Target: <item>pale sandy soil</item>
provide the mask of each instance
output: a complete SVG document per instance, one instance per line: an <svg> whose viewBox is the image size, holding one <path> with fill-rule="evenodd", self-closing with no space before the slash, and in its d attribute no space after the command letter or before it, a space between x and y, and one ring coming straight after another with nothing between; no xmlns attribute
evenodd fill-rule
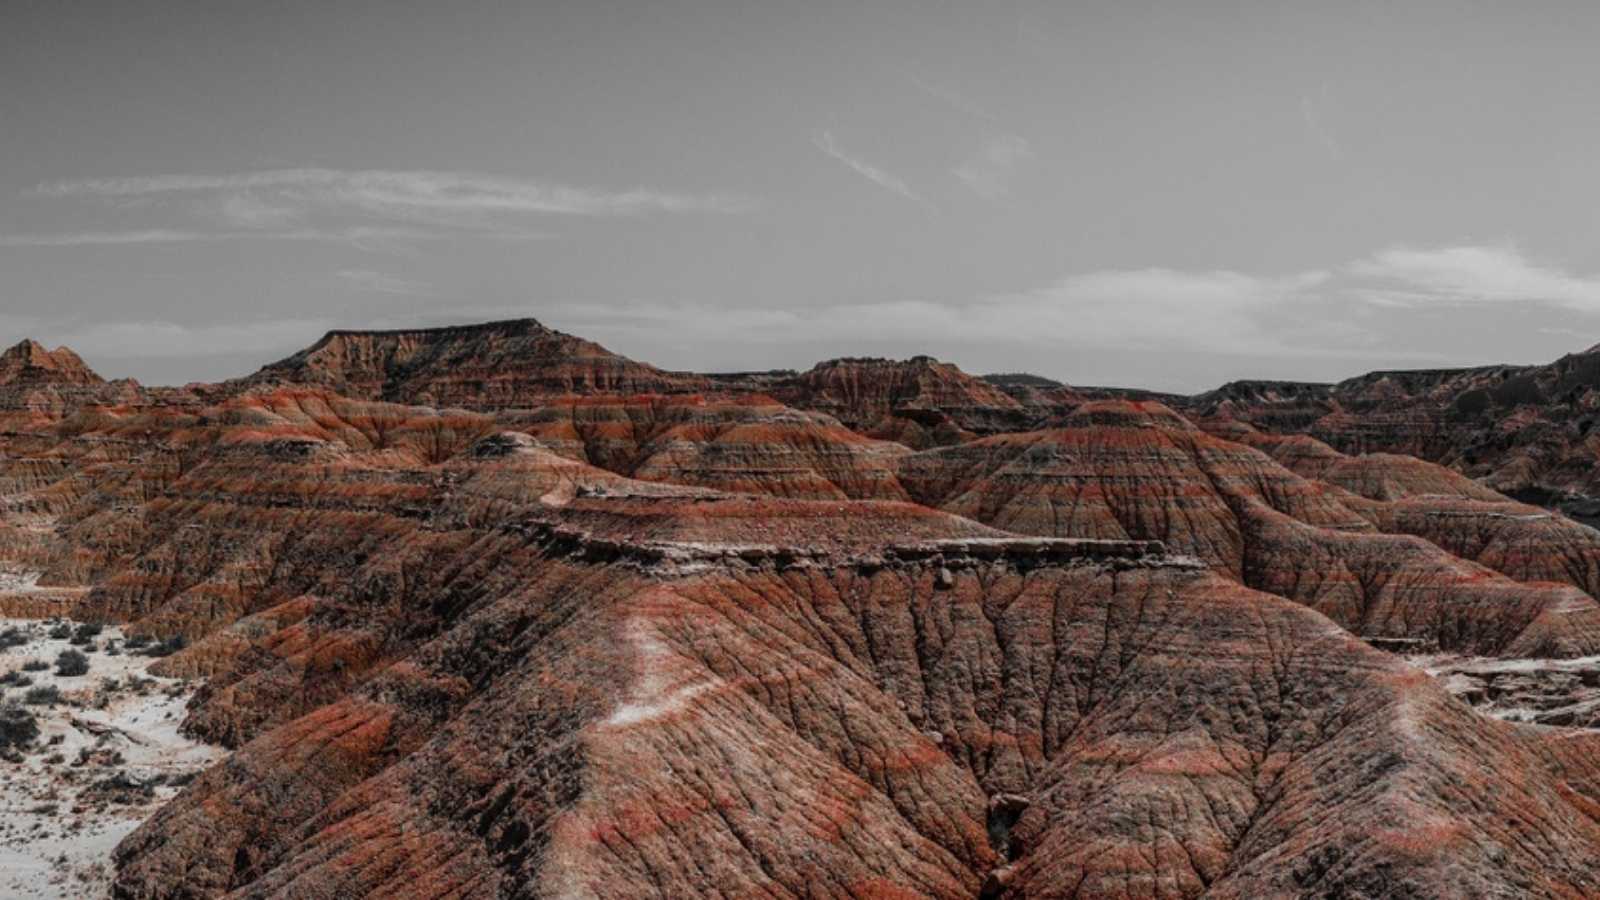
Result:
<svg viewBox="0 0 1600 900"><path fill-rule="evenodd" d="M1515 722L1552 724L1588 728L1600 721L1600 656L1559 659L1507 659L1436 654L1407 657L1408 661L1437 679L1446 690L1465 700L1480 712L1493 717Z"/></svg>
<svg viewBox="0 0 1600 900"><path fill-rule="evenodd" d="M0 759L0 898L71 898L107 896L112 851L118 842L180 788L172 783L206 768L222 753L179 736L177 729L193 685L147 675L154 658L127 654L110 656L103 649L90 655L90 673L80 677L59 677L52 669L26 673L36 686L56 685L66 701L56 706L27 706L38 716L41 734L19 763ZM51 662L70 645L66 639L49 639L50 622L0 619L0 631L13 627L24 629L31 638L27 645L0 650L0 674L19 669L31 658ZM107 627L93 642L101 648L124 637L118 629ZM4 686L4 700L21 700L27 688ZM106 789L105 781L120 774L134 786ZM142 691L129 686L132 677L151 678Z"/></svg>

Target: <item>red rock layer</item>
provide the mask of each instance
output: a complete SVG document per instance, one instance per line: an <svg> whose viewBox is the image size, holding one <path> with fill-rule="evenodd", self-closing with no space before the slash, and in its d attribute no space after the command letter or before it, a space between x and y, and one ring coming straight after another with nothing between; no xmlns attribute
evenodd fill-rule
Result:
<svg viewBox="0 0 1600 900"><path fill-rule="evenodd" d="M828 413L853 429L873 437L895 440L917 449L959 442L973 435L1024 428L1034 417L1021 403L997 387L930 357L920 356L905 361L855 358L832 360L770 386L770 393L791 406Z"/></svg>
<svg viewBox="0 0 1600 900"><path fill-rule="evenodd" d="M755 895L962 897L1365 895L1584 895L1600 886L1587 849L1600 839L1588 762L1549 751L1541 735L1480 717L1394 658L1368 649L1314 612L1198 571L1145 561L1117 567L951 559L871 568L752 565L669 579L549 561L490 594L454 582L512 576L506 565L435 575L435 590L476 596L450 629L346 698L264 734L204 777L119 847L118 895L489 897L512 893L600 896Z"/></svg>
<svg viewBox="0 0 1600 900"><path fill-rule="evenodd" d="M561 398L535 412L500 417L507 426L525 431L556 451L632 478L799 499L907 499L894 477L894 461L908 451L902 446L859 436L826 415L799 412L760 395L732 399L691 396Z"/></svg>
<svg viewBox="0 0 1600 900"><path fill-rule="evenodd" d="M1586 572L1600 545L1581 525L1546 533L1542 568L1510 548L1535 549L1540 536L1508 537L1506 547L1468 546L1469 538L1426 527L1443 515L1469 512L1457 500L1429 498L1399 510L1297 475L1257 450L1204 433L1161 404L1098 401L1084 404L1051 431L1003 435L905 458L900 482L919 501L1014 532L1060 537L1152 539L1198 557L1245 584L1311 605L1358 634L1400 646L1491 654L1576 656L1600 651L1600 605L1579 590L1554 584L1520 583L1453 556L1434 543L1376 531L1422 533L1525 581L1559 580L1589 590L1589 578L1554 577L1556 561L1577 558ZM1407 494L1419 467L1398 465L1394 482L1374 475L1370 467L1315 457L1321 473L1379 493ZM1421 464L1429 486L1461 482ZM1484 515L1483 530L1504 520Z"/></svg>
<svg viewBox="0 0 1600 900"><path fill-rule="evenodd" d="M1600 496L1600 484L1593 462L1600 445L1593 429L1600 406L1600 353L1593 348L1541 366L1491 366L1468 369L1375 372L1329 386L1308 385L1290 396L1260 392L1223 397L1216 393L1194 397L1184 407L1201 417L1226 417L1250 422L1267 431L1308 433L1347 453L1391 452L1418 456L1450 466L1500 491Z"/></svg>
<svg viewBox="0 0 1600 900"><path fill-rule="evenodd" d="M1381 453L1350 457L1306 435L1270 435L1234 424L1220 426L1240 440L1261 448L1298 473L1340 487L1373 502L1345 501L1385 533L1417 535L1462 559L1473 560L1522 582L1563 582L1600 597L1600 534L1557 513L1515 502L1448 468L1411 457Z"/></svg>

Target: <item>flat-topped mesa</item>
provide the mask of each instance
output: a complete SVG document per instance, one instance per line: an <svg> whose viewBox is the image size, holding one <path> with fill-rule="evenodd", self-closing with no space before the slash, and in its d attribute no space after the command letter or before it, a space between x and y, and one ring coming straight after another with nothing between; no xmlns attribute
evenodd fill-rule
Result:
<svg viewBox="0 0 1600 900"><path fill-rule="evenodd" d="M385 331L335 330L307 349L264 368L235 385L239 387L293 383L327 386L356 398L482 410L530 406L552 396L605 393L654 394L694 393L708 389L711 383L701 376L667 371L617 355L596 343L551 329L531 318L480 324Z"/></svg>
<svg viewBox="0 0 1600 900"><path fill-rule="evenodd" d="M65 347L49 350L34 340L25 340L0 354L0 387L81 386L95 386L105 384L104 379L90 369L76 353Z"/></svg>

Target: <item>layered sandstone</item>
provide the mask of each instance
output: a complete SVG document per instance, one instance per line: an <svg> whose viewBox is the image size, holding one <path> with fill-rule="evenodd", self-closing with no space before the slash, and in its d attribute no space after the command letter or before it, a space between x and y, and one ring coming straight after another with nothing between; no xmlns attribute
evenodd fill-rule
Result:
<svg viewBox="0 0 1600 900"><path fill-rule="evenodd" d="M1348 455L1307 436L1276 436L1221 417L1198 427L1168 405L1003 381L984 394L935 362L843 366L802 393L783 394L799 375L630 389L627 377L567 380L584 352L532 334L355 340L246 386L192 387L168 400L80 406L0 437L0 567L21 584L69 592L72 614L187 643L157 669L203 680L183 728L233 751L118 848L117 897L879 896L884 897L1590 896L1600 892L1600 766L1586 733L1586 659L1600 653L1600 536L1436 465L1390 454ZM1434 678L1384 650L1449 652ZM1539 704L1540 729L1493 718L1523 700ZM457 378L443 361L472 360L515 378Z"/></svg>
<svg viewBox="0 0 1600 900"><path fill-rule="evenodd" d="M243 382L243 386L296 384L325 387L355 398L484 410L530 406L547 397L570 394L691 392L705 389L709 383L700 376L665 371L617 355L595 343L548 328L531 318L478 325L392 331L332 331L308 349L264 368Z"/></svg>

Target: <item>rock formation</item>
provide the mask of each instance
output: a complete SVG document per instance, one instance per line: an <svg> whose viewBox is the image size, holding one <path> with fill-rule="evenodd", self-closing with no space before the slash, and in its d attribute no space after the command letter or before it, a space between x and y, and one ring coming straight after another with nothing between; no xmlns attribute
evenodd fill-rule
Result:
<svg viewBox="0 0 1600 900"><path fill-rule="evenodd" d="M168 643L159 674L203 679L182 728L230 751L117 848L115 895L122 898L643 896L1072 897L1579 897L1600 895L1600 751L1592 657L1600 654L1600 534L1438 465L1390 453L1355 455L1243 412L1252 404L1322 404L1319 389L1234 385L1199 425L1169 404L998 376L992 384L935 361L842 361L805 372L705 378L664 372L527 322L407 333L342 333L245 381L46 408L0 435L0 607L63 611Z"/></svg>
<svg viewBox="0 0 1600 900"><path fill-rule="evenodd" d="M246 386L295 384L326 387L355 398L484 410L529 406L551 396L604 392L626 394L691 392L704 389L709 383L700 376L668 372L619 356L592 342L550 329L530 318L477 325L392 331L332 331L308 349L266 367L241 383Z"/></svg>

